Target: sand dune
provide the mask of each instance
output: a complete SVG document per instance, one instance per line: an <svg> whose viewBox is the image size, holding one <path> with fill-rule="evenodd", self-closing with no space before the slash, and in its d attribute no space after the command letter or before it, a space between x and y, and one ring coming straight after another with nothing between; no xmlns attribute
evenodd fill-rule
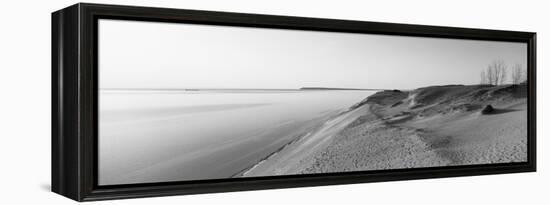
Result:
<svg viewBox="0 0 550 205"><path fill-rule="evenodd" d="M350 110L334 118L305 136L293 142L242 174L242 176L261 176L336 172L458 165L517 162L527 161L527 102L525 85L506 85L500 86L478 85L467 86L457 85L435 86L408 91L381 91L352 106ZM481 110L487 105L491 105L496 109L488 114L481 114Z"/></svg>

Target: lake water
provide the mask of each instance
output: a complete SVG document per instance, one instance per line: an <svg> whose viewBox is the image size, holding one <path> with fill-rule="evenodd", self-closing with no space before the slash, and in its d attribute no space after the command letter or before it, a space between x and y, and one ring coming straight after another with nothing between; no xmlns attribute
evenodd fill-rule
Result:
<svg viewBox="0 0 550 205"><path fill-rule="evenodd" d="M372 91L301 91L297 90L281 91L249 90L203 91L122 91L102 90L99 96L99 185L105 185L227 178L236 175L257 163L270 154L322 124L326 120L344 111L373 93Z"/></svg>

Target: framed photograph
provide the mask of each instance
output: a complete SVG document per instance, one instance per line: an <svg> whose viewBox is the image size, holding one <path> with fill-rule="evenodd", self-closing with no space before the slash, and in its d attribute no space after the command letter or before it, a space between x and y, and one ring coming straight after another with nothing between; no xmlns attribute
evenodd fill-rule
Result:
<svg viewBox="0 0 550 205"><path fill-rule="evenodd" d="M535 33L523 32L279 16L158 8L89 4L81 3L52 13L52 191L78 201L294 187L525 172L535 171L535 102Z"/></svg>

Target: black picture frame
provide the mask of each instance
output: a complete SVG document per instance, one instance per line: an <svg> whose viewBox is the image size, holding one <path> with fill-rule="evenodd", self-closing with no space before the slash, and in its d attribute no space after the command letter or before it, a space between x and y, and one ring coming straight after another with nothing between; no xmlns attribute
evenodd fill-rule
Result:
<svg viewBox="0 0 550 205"><path fill-rule="evenodd" d="M52 13L52 177L52 191L77 201L86 201L206 193L312 186L373 182L496 174L536 171L536 33L524 32L417 25L295 17L176 9L79 3ZM406 169L367 171L355 172L262 177L140 184L99 186L97 182L97 134L98 122L97 95L98 83L97 62L98 50L97 39L98 19L117 19L143 21L184 23L269 28L394 35L460 39L469 39L528 43L528 161L524 163L513 163Z"/></svg>

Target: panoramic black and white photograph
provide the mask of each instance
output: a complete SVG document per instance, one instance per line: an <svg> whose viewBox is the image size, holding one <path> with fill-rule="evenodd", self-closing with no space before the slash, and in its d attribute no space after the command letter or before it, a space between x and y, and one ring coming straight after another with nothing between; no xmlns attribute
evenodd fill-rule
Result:
<svg viewBox="0 0 550 205"><path fill-rule="evenodd" d="M523 162L527 162L527 43L317 31L100 19L98 25L98 121L98 185L112 185L309 174L339 173L343 172Z"/></svg>

